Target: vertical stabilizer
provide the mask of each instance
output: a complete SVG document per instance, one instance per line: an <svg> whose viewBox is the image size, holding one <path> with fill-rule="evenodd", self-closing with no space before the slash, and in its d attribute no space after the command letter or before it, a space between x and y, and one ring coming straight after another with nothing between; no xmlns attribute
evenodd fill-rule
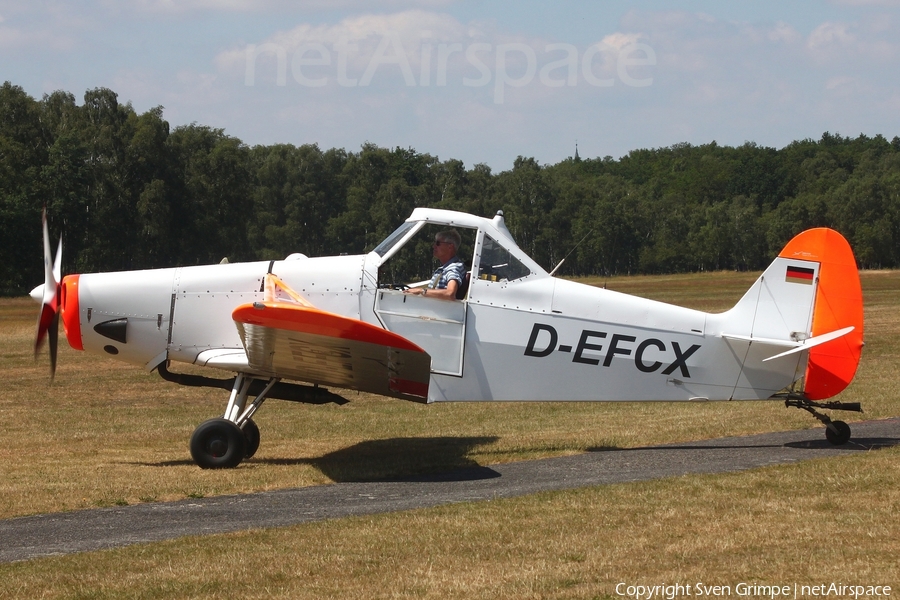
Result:
<svg viewBox="0 0 900 600"><path fill-rule="evenodd" d="M853 331L838 338L811 348L805 375L805 395L812 400L821 400L834 396L847 387L855 374L863 345L863 310L861 286L854 256L847 240L836 231L824 227L804 231L791 240L778 256L782 258L820 262L811 332L814 337L852 326Z"/></svg>

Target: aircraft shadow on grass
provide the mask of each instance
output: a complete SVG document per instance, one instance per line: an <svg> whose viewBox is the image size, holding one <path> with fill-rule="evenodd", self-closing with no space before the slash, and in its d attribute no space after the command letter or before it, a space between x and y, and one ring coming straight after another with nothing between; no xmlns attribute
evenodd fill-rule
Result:
<svg viewBox="0 0 900 600"><path fill-rule="evenodd" d="M247 460L245 465L263 464L289 466L296 465L311 465L335 482L397 481L420 482L445 481L474 481L501 477L498 472L471 459L467 455L477 447L498 441L497 437L434 437L394 438L364 441L317 457L282 458L274 457L257 457ZM607 452L748 449L775 448L779 447L810 450L847 450L868 451L900 446L900 438L890 437L855 438L845 445L835 446L823 439L797 441L780 444L755 444L711 443L702 445L695 443L629 448L602 446L588 448L587 452ZM194 465L191 459L150 463L136 463L145 466L165 467Z"/></svg>
<svg viewBox="0 0 900 600"><path fill-rule="evenodd" d="M494 478L501 476L496 471L480 465L468 456L473 449L497 441L497 437L449 437L438 437L394 438L364 441L318 457L302 458L255 457L244 462L248 466L255 464L284 465L312 465L335 482L396 481L470 481ZM147 466L171 466L194 465L190 459L155 463L140 463Z"/></svg>

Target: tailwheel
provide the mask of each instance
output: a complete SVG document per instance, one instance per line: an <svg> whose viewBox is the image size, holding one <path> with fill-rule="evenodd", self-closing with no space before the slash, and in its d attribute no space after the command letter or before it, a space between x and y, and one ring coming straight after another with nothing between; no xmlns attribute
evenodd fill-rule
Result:
<svg viewBox="0 0 900 600"><path fill-rule="evenodd" d="M851 439L851 429L849 425L842 421L832 421L826 426L825 435L827 440L834 445L844 445Z"/></svg>
<svg viewBox="0 0 900 600"><path fill-rule="evenodd" d="M254 456L259 447L261 438L259 429L255 422L251 419L247 419L242 426L242 431L245 438L246 444L245 458L249 459Z"/></svg>
<svg viewBox="0 0 900 600"><path fill-rule="evenodd" d="M826 428L825 432L826 438L832 445L843 445L850 441L851 435L851 428L845 421L834 421L827 415L822 413L817 409L840 410L858 412L863 412L859 403L847 403L835 401L831 402L811 401L802 396L787 396L785 406L799 408L807 411L820 421Z"/></svg>
<svg viewBox="0 0 900 600"><path fill-rule="evenodd" d="M237 467L247 454L248 443L244 432L233 422L223 418L214 418L201 423L194 432L190 441L190 449L192 457L197 465L205 469L220 469Z"/></svg>

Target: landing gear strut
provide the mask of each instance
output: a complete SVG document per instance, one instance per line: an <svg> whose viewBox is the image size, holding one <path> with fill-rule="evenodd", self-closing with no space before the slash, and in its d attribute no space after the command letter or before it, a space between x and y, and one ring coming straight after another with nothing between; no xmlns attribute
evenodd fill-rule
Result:
<svg viewBox="0 0 900 600"><path fill-rule="evenodd" d="M785 406L799 408L807 411L826 426L825 435L827 440L834 445L844 445L851 439L851 427L844 421L834 421L827 415L822 413L817 409L839 410L863 412L860 403L824 402L812 402L804 397L788 397L785 401Z"/></svg>
<svg viewBox="0 0 900 600"><path fill-rule="evenodd" d="M234 382L228 404L223 417L208 420L198 426L192 435L190 443L191 454L196 464L204 469L227 468L237 467L244 459L252 457L256 452L260 443L260 430L251 417L260 407L271 389L278 382L278 378L271 378L264 389L248 406L247 401L253 378L239 373Z"/></svg>

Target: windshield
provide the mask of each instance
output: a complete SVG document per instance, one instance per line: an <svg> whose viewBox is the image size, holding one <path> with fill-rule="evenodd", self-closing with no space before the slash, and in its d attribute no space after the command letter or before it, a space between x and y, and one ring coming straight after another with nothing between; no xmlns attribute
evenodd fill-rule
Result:
<svg viewBox="0 0 900 600"><path fill-rule="evenodd" d="M379 256L383 257L418 223L414 222L405 222L399 227L377 246L374 250Z"/></svg>

